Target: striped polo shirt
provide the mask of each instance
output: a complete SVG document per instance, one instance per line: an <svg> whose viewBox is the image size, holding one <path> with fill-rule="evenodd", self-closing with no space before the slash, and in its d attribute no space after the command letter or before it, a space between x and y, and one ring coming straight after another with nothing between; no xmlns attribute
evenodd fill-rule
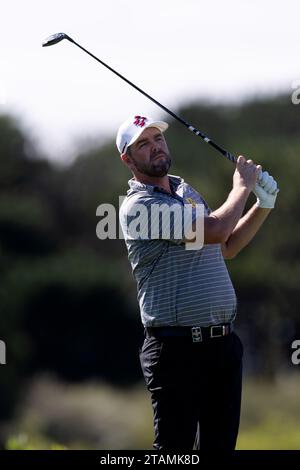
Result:
<svg viewBox="0 0 300 470"><path fill-rule="evenodd" d="M220 244L205 244L201 249L193 250L187 250L183 241L172 236L171 229L168 237L162 235L162 229L158 238L150 239L127 236L130 219L131 209L136 203L144 205L148 210L154 204L158 205L165 204L171 205L178 204L181 209L187 203L204 204L204 212L207 216L211 211L202 196L180 177L168 174L172 194L157 186L140 183L134 179L129 180L129 189L120 208L120 222L128 252L128 257L131 264L133 275L137 283L137 294L142 322L145 327L155 326L207 326L223 323L232 322L236 314L236 295L222 255Z"/></svg>

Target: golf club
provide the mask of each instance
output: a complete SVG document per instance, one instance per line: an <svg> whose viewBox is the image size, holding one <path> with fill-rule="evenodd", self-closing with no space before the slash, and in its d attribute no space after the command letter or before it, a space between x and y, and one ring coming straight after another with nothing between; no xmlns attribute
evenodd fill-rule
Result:
<svg viewBox="0 0 300 470"><path fill-rule="evenodd" d="M229 152L214 142L207 136L170 110L137 86L119 73L97 57L83 47L66 34L64 33L57 33L48 37L42 44L43 47L52 45L56 44L64 39L66 39L74 44L93 58L104 66L123 80L145 96L170 115L175 119L181 123L192 132L203 139L207 143L218 151L229 160L234 163L237 161L237 158ZM261 173L259 178L261 177Z"/></svg>

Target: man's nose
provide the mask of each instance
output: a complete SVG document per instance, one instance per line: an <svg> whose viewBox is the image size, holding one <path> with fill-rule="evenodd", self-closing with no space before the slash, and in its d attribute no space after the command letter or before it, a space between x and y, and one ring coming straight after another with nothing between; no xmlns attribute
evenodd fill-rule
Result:
<svg viewBox="0 0 300 470"><path fill-rule="evenodd" d="M160 147L159 142L155 141L153 141L152 144L152 151L156 151L160 149Z"/></svg>

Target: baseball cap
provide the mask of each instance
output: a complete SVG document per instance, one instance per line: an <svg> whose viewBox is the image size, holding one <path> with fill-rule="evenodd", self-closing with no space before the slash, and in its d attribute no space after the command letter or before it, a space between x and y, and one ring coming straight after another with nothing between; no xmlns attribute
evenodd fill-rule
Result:
<svg viewBox="0 0 300 470"><path fill-rule="evenodd" d="M151 117L142 116L138 115L134 115L129 118L119 127L116 139L116 144L118 149L121 154L126 152L128 147L134 143L139 137L145 129L151 127L155 127L163 132L168 128L168 124L166 122L153 120Z"/></svg>

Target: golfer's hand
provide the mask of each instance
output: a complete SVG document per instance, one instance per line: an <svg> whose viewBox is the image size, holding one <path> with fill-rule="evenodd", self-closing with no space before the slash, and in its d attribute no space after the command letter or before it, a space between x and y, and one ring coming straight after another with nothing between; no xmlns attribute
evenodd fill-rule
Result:
<svg viewBox="0 0 300 470"><path fill-rule="evenodd" d="M261 166L256 164L251 160L247 160L242 156L238 156L236 168L233 178L233 186L243 187L249 190L249 194L253 190L256 183L258 179L258 177L261 172Z"/></svg>
<svg viewBox="0 0 300 470"><path fill-rule="evenodd" d="M255 184L253 191L257 198L257 206L263 208L268 208L273 209L275 205L276 198L279 191L277 183L271 175L266 171L264 171L259 179L259 183Z"/></svg>

